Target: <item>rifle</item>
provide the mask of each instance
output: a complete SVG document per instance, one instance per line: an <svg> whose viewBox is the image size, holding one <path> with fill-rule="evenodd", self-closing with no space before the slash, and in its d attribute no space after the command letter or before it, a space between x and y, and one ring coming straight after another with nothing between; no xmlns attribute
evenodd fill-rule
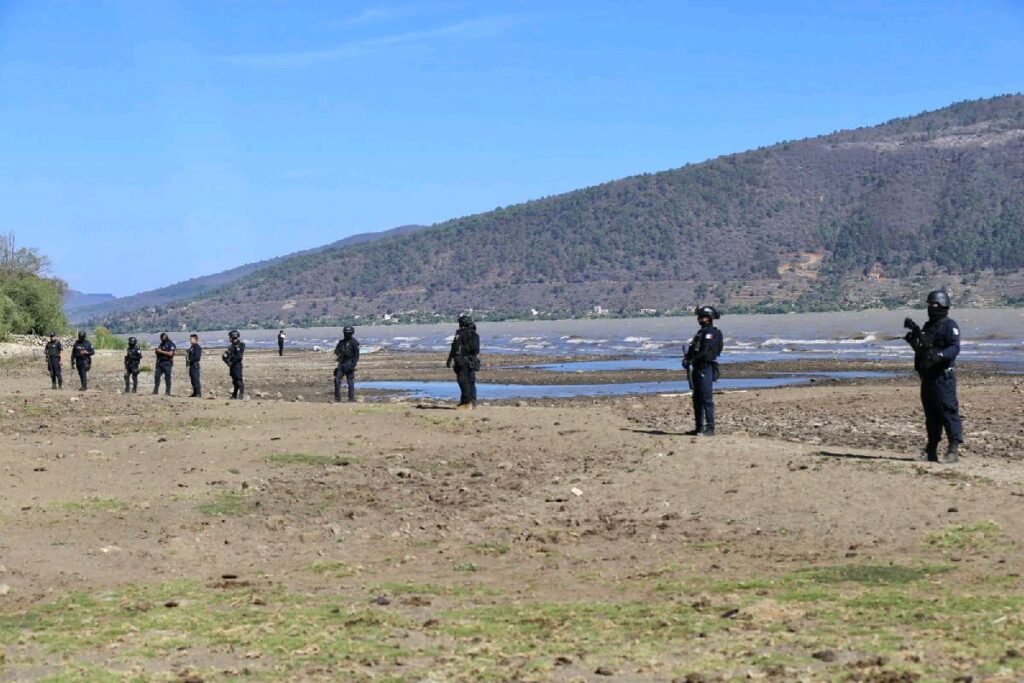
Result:
<svg viewBox="0 0 1024 683"><path fill-rule="evenodd" d="M904 327L909 330L904 339L915 351L915 366L919 373L926 373L941 361L941 355L934 350L932 340L924 337L921 328L908 316L904 321Z"/></svg>

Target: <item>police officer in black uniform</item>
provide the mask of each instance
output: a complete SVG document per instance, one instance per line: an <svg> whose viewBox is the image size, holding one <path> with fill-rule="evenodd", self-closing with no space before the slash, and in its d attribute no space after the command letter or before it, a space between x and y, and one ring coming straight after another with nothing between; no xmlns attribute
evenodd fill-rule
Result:
<svg viewBox="0 0 1024 683"><path fill-rule="evenodd" d="M138 377L142 356L142 352L138 345L138 340L134 337L128 338L128 347L124 359L124 364L125 372L124 376L125 386L125 393L137 393Z"/></svg>
<svg viewBox="0 0 1024 683"><path fill-rule="evenodd" d="M201 398L201 378L200 374L201 370L200 366L202 354L202 348L199 343L199 337L195 334L190 334L190 345L186 357L186 363L192 388L191 398Z"/></svg>
<svg viewBox="0 0 1024 683"><path fill-rule="evenodd" d="M480 367L480 341L475 324L469 315L464 314L459 316L458 321L459 327L452 342L446 365L451 369L454 363L454 369L460 390L460 401L457 409L467 410L475 408L477 403L476 382L476 373Z"/></svg>
<svg viewBox="0 0 1024 683"><path fill-rule="evenodd" d="M690 343L682 361L683 366L687 372L692 394L695 422L695 429L689 432L690 435L715 436L715 409L713 393L713 382L718 378L718 366L717 359L722 352L724 344L723 336L720 330L714 326L713 321L720 318L719 312L713 306L703 306L694 310L701 327Z"/></svg>
<svg viewBox="0 0 1024 683"><path fill-rule="evenodd" d="M241 340L239 331L235 330L230 330L229 335L230 346L222 355L222 360L228 365L233 387L231 399L236 400L244 399L243 360L245 345Z"/></svg>
<svg viewBox="0 0 1024 683"><path fill-rule="evenodd" d="M285 344L286 339L286 335L283 329L278 331L277 340L279 356L283 356L283 352Z"/></svg>
<svg viewBox="0 0 1024 683"><path fill-rule="evenodd" d="M959 446L963 441L962 423L959 411L954 367L961 345L959 325L947 315L951 304L948 293L942 290L929 292L927 299L929 319L921 329L909 316L904 322L904 326L910 330L904 337L915 351L914 367L921 379L921 398L926 420L927 441L925 450L920 457L922 461L938 462L938 447L944 430L947 437L947 450L942 462L952 464L958 461Z"/></svg>
<svg viewBox="0 0 1024 683"><path fill-rule="evenodd" d="M92 357L95 353L94 348L88 340L84 331L80 331L71 352L71 359L72 369L77 369L81 381L80 391L86 391L88 387L88 382L87 375L91 367Z"/></svg>
<svg viewBox="0 0 1024 683"><path fill-rule="evenodd" d="M168 334L165 332L160 334L160 345L155 349L156 361L156 368L154 388L152 393L155 395L159 393L161 378L165 377L165 395L171 396L172 374L174 357L176 350L176 345L170 339Z"/></svg>
<svg viewBox="0 0 1024 683"><path fill-rule="evenodd" d="M63 346L56 333L51 332L47 343L44 350L44 354L46 359L48 372L50 376L53 390L62 389L62 358Z"/></svg>
<svg viewBox="0 0 1024 683"><path fill-rule="evenodd" d="M358 340L354 336L354 328L346 325L343 329L343 339L339 341L334 350L338 365L334 373L334 401L341 402L341 383L343 376L347 383L348 393L348 402L355 402L354 374L360 355L360 348Z"/></svg>

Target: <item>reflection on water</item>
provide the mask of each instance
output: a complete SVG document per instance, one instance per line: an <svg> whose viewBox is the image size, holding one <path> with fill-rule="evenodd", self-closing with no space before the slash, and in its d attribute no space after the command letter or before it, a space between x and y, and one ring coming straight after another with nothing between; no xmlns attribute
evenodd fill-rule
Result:
<svg viewBox="0 0 1024 683"><path fill-rule="evenodd" d="M535 385L513 384L477 384L478 398L484 400L543 398L563 398L597 396L616 396L633 394L680 393L690 391L686 381L666 381L606 384ZM762 378L723 379L715 384L716 390L762 389L807 383L816 378L829 378L842 379L891 377L892 373L874 372L817 372L813 373L784 373ZM456 382L424 381L378 381L358 383L360 388L400 392L415 398L449 399L458 398L459 390Z"/></svg>

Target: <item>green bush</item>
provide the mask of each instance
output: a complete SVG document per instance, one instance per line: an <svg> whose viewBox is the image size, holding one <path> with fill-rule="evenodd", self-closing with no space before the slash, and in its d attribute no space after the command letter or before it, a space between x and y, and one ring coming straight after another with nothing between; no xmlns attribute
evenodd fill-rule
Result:
<svg viewBox="0 0 1024 683"><path fill-rule="evenodd" d="M63 284L58 280L44 278L29 274L17 273L0 275L0 334L31 334L44 335L52 331L63 332L68 325L62 307L62 296Z"/></svg>
<svg viewBox="0 0 1024 683"><path fill-rule="evenodd" d="M127 341L124 339L114 334L108 329L102 326L97 326L94 331L92 343L95 349L119 350L123 350L127 348Z"/></svg>

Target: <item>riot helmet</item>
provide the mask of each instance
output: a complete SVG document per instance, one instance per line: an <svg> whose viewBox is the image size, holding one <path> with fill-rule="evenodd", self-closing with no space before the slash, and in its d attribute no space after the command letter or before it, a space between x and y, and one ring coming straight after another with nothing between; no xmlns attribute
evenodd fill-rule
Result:
<svg viewBox="0 0 1024 683"><path fill-rule="evenodd" d="M343 333L346 338L350 337L354 335L354 327L350 326L345 326L343 329Z"/></svg>
<svg viewBox="0 0 1024 683"><path fill-rule="evenodd" d="M50 340L51 339L55 339L57 337L57 333L56 332L51 332L49 335Z"/></svg>
<svg viewBox="0 0 1024 683"><path fill-rule="evenodd" d="M133 348L137 345L138 341L135 337L129 337L127 341L129 348Z"/></svg>
<svg viewBox="0 0 1024 683"><path fill-rule="evenodd" d="M719 319L722 315L712 306L706 305L695 308L695 314L698 319L707 318L713 320Z"/></svg>
<svg viewBox="0 0 1024 683"><path fill-rule="evenodd" d="M77 338L79 342L82 342L86 340L86 332L84 331L79 331L78 334Z"/></svg>
<svg viewBox="0 0 1024 683"><path fill-rule="evenodd" d="M951 303L949 295L945 290L934 290L927 295L927 303L929 307L935 305L941 308L948 309L951 307Z"/></svg>
<svg viewBox="0 0 1024 683"><path fill-rule="evenodd" d="M238 330L231 330L228 335L230 340L234 342L235 341L236 341L240 338L240 334Z"/></svg>
<svg viewBox="0 0 1024 683"><path fill-rule="evenodd" d="M473 323L472 317L468 314L461 314L458 318L458 323L460 327L467 327Z"/></svg>

